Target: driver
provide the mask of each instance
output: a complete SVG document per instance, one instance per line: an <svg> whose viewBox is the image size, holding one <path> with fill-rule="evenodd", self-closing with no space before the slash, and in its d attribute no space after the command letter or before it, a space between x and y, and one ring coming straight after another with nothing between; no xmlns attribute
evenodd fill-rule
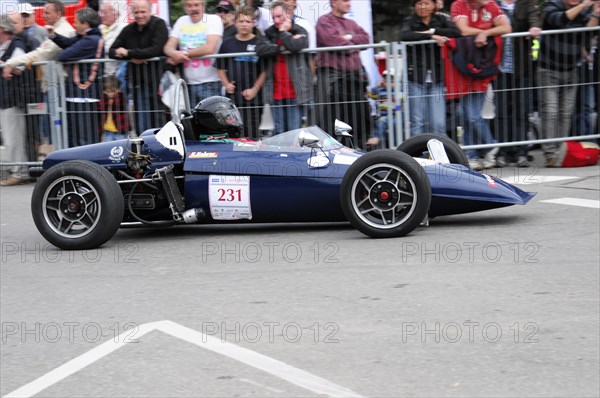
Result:
<svg viewBox="0 0 600 398"><path fill-rule="evenodd" d="M200 140L212 139L237 138L241 135L243 128L243 122L239 111L233 102L228 98L220 96L213 96L205 99L198 103L192 112L193 120L193 126L195 134L200 136Z"/></svg>

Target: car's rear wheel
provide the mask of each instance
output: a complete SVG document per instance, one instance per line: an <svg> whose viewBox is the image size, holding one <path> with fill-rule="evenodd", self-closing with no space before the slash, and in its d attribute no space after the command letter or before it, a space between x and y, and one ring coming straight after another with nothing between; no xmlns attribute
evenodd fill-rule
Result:
<svg viewBox="0 0 600 398"><path fill-rule="evenodd" d="M426 152L428 152L427 144L429 140L436 139L443 143L447 156L451 163L456 164L460 164L468 168L469 164L468 159L461 147L453 140L445 136L438 134L419 134L405 141L397 147L397 150L406 153L411 156L416 158L425 157Z"/></svg>
<svg viewBox="0 0 600 398"><path fill-rule="evenodd" d="M418 226L427 216L431 200L431 189L428 177L422 167L411 157L404 153L392 150L379 150L367 154L361 157L350 166L343 179L340 192L342 209L346 217L355 228L369 236L377 238L399 237L408 234Z"/></svg>
<svg viewBox="0 0 600 398"><path fill-rule="evenodd" d="M123 218L124 208L123 194L114 177L104 168L94 163L85 161L69 161L57 165L46 171L38 181L32 195L31 207L33 219L40 233L52 244L62 249L71 250L79 250L96 248L110 239L116 232Z"/></svg>

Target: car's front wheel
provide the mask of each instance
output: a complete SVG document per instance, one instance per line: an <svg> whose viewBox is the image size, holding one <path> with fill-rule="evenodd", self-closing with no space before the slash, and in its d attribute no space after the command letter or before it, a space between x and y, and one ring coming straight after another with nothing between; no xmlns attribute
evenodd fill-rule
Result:
<svg viewBox="0 0 600 398"><path fill-rule="evenodd" d="M69 250L79 250L96 248L110 239L116 232L123 218L124 208L123 194L114 177L104 168L94 163L85 161L66 161L47 170L38 181L32 195L31 207L33 219L40 233L52 244L62 249Z"/></svg>
<svg viewBox="0 0 600 398"><path fill-rule="evenodd" d="M353 226L366 235L377 238L399 237L408 234L418 226L427 216L431 200L431 189L428 177L423 169L413 158L406 154L395 150L379 150L366 154L353 163L344 176L341 187L341 203L344 214Z"/></svg>

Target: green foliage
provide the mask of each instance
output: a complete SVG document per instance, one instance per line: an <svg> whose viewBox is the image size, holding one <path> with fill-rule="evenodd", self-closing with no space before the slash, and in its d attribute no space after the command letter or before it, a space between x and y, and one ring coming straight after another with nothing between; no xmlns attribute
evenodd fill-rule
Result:
<svg viewBox="0 0 600 398"><path fill-rule="evenodd" d="M181 0L172 0L169 2L170 6L170 19L171 25L172 27L175 22L180 16L184 15L183 6L183 1Z"/></svg>

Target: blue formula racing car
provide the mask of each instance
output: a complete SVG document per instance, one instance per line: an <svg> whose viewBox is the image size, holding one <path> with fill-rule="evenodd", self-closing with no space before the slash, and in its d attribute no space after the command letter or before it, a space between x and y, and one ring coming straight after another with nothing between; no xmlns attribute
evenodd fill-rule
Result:
<svg viewBox="0 0 600 398"><path fill-rule="evenodd" d="M361 232L375 238L402 237L431 217L471 212L526 203L534 196L498 179L468 169L466 158L458 145L444 137L425 135L407 141L397 150L384 149L366 153L345 146L317 126L298 129L258 141L236 138L242 126L239 110L225 97L210 97L191 110L188 104L163 127L146 131L139 137L55 151L46 158L38 172L41 176L33 191L31 206L34 222L45 239L61 249L85 249L96 248L111 239L119 227L133 223L161 226L180 224L303 222L325 222L348 221ZM349 126L337 122L336 135L348 135ZM429 158L419 157L426 150Z"/></svg>

